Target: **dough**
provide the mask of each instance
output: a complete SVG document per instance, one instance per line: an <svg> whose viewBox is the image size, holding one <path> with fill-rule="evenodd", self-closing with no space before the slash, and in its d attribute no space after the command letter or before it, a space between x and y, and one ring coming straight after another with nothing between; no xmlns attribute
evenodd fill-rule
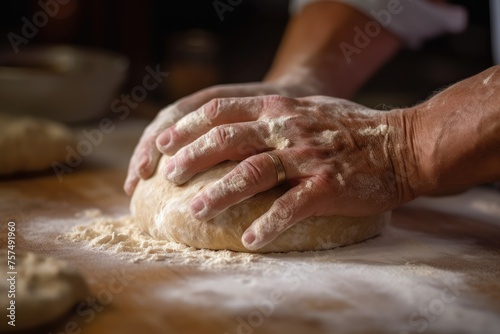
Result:
<svg viewBox="0 0 500 334"><path fill-rule="evenodd" d="M35 118L27 116L21 117L17 117L4 114L0 114L0 153L0 175L11 174L19 172L27 172L43 170L49 168L54 161L64 161L67 153L66 146L74 144L76 140L72 132L63 124L39 118Z"/></svg>
<svg viewBox="0 0 500 334"><path fill-rule="evenodd" d="M28 252L23 254L16 251L16 288L15 299L8 299L9 285L7 271L3 266L0 272L0 307L1 311L0 332L24 330L53 321L65 314L78 303L89 296L89 292L86 282L76 269L63 261L41 256ZM15 327L8 325L9 318L7 317L10 300L15 300ZM7 250L0 250L0 257L6 266Z"/></svg>
<svg viewBox="0 0 500 334"><path fill-rule="evenodd" d="M197 248L204 248L217 250L226 249L236 251L249 252L239 240L247 227L258 217L268 210L274 201L287 190L286 184L256 195L234 206L207 222L201 222L193 218L189 212L189 202L200 190L218 180L236 166L236 162L224 162L196 176L181 186L177 186L165 180L158 170L153 177L147 180L141 180L136 189L131 201L131 211L134 218L148 234L155 238L167 240L185 244ZM390 218L390 212L378 215L363 217L311 217L293 226L282 234L271 243L260 249L256 252L277 252L300 251L328 249L363 241L378 234ZM159 166L163 166L168 157L163 157L160 161Z"/></svg>

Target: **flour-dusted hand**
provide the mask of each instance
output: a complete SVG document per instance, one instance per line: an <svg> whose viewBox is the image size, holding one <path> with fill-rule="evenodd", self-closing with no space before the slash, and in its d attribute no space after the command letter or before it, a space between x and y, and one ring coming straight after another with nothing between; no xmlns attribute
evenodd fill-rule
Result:
<svg viewBox="0 0 500 334"><path fill-rule="evenodd" d="M333 215L364 216L392 209L423 194L446 191L499 180L500 176L500 106L500 67L496 66L452 86L423 103L414 107L383 112L373 110L345 100L320 96L293 99L279 96L215 99L179 121L176 126L166 129L162 135L170 139L163 143L162 151L173 156L162 168L165 178L180 185L199 172L225 160L241 161L235 168L219 181L204 190L191 201L190 208L194 217L201 220L207 220L236 203L275 186L279 175L277 167L282 163L286 177L291 187L282 197L278 198L267 212L253 222L243 235L242 242L248 249L255 250L274 240L280 233L306 217Z"/></svg>
<svg viewBox="0 0 500 334"><path fill-rule="evenodd" d="M143 133L135 149L130 161L126 180L124 185L124 189L127 194L131 195L140 179L147 179L153 174L157 166L158 161L161 155L160 151L168 141L168 137L161 135L164 130L174 124L178 120L184 116L197 109L209 101L215 98L233 97L254 96L270 94L279 94L289 96L303 96L318 93L314 84L306 84L306 80L297 75L293 77L295 83L286 84L281 81L273 83L256 83L225 85L216 86L205 89L181 99L175 103L161 110L154 120L149 124Z"/></svg>
<svg viewBox="0 0 500 334"><path fill-rule="evenodd" d="M215 99L179 121L177 125L166 130L163 136L171 138L162 149L166 154L174 154L165 166L159 166L168 180L181 185L196 174L225 160L241 161L238 166L214 185L205 189L192 200L190 208L194 216L201 220L208 220L229 207L245 199L276 186L277 179L274 161L266 152L271 151L283 162L287 180L292 185L291 189L275 202L267 213L255 220L245 233L242 241L248 249L257 249L274 240L279 234L299 221L311 216L343 215L350 216L362 216L386 211L414 198L413 179L420 173L416 168L408 174L407 166L418 166L408 140L409 133L399 111L385 112L376 111L345 100L319 96L295 99L278 96Z"/></svg>

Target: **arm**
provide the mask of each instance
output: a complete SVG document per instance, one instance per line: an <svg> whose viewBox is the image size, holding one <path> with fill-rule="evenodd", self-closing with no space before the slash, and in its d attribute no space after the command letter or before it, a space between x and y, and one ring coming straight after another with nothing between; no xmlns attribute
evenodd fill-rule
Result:
<svg viewBox="0 0 500 334"><path fill-rule="evenodd" d="M424 194L435 191L446 191L500 180L500 66L497 65L475 76L460 82L439 93L427 101L407 111L403 116L411 126L409 133L413 134L409 142L413 144L413 148L420 168L420 179L427 182L411 185L416 195Z"/></svg>
<svg viewBox="0 0 500 334"><path fill-rule="evenodd" d="M279 82L290 81L300 83L309 83L324 95L346 98L352 97L371 76L388 60L398 51L403 44L396 36L381 27L374 20L369 18L354 8L344 4L332 1L319 1L311 4L302 9L290 22L272 66L265 78L265 82ZM377 24L381 31L373 38L369 37L366 47L358 48L355 40L360 28L363 32L368 23Z"/></svg>

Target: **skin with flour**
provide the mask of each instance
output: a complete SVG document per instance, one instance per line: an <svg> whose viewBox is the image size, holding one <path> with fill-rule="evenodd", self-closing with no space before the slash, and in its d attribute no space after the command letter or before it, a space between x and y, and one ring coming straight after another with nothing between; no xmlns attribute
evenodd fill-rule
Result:
<svg viewBox="0 0 500 334"><path fill-rule="evenodd" d="M174 155L162 169L167 179L175 184L182 184L201 171L225 160L242 161L218 185L206 188L191 201L190 211L198 220L208 220L243 199L273 187L276 180L274 166L263 152L273 150L282 161L292 188L274 202L270 209L252 223L241 239L246 248L254 250L266 245L288 228L307 217L331 215L360 216L373 214L392 209L421 195L438 191L445 191L500 179L500 161L497 153L500 146L500 124L498 116L500 112L500 66L496 66L450 87L422 104L411 108L380 112L368 109L351 102L327 97L313 97L293 99L276 96L214 100L193 113L202 113L212 121L193 127L187 132L177 132L175 125L166 130L171 141L161 149L165 154ZM288 147L280 149L270 146L268 120L287 117L287 123L280 134L289 140ZM233 192L226 190L234 177L244 177L245 189ZM258 155L241 150L251 137ZM216 148L200 150L200 144L209 141L217 143ZM325 143L325 130L330 135L339 130L331 142ZM213 195L222 192L228 195L218 197ZM300 192L301 200L295 200Z"/></svg>

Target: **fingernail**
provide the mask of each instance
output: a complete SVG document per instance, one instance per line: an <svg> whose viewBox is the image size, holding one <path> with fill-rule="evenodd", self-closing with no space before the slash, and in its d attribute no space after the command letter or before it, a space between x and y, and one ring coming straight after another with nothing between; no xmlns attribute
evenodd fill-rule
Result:
<svg viewBox="0 0 500 334"><path fill-rule="evenodd" d="M164 166L163 173L166 178L173 181L175 169L175 162L171 160Z"/></svg>
<svg viewBox="0 0 500 334"><path fill-rule="evenodd" d="M150 170L150 169L148 164L141 166L138 171L139 176L144 179L151 175Z"/></svg>
<svg viewBox="0 0 500 334"><path fill-rule="evenodd" d="M142 177L147 173L150 161L148 157L144 157L138 164L138 166L136 170L138 175L141 177Z"/></svg>
<svg viewBox="0 0 500 334"><path fill-rule="evenodd" d="M203 216L204 212L203 212L206 207L204 201L198 198L196 198L191 202L190 209L192 213L195 217L200 218Z"/></svg>
<svg viewBox="0 0 500 334"><path fill-rule="evenodd" d="M127 179L124 184L123 188L125 192L128 196L131 196L134 190L134 188L131 180Z"/></svg>
<svg viewBox="0 0 500 334"><path fill-rule="evenodd" d="M243 239L244 243L247 248L253 244L256 239L256 238L255 234L251 231L249 231L244 234Z"/></svg>
<svg viewBox="0 0 500 334"><path fill-rule="evenodd" d="M159 147L159 149L164 150L169 146L171 140L171 136L170 132L165 132L167 133L162 134L158 141Z"/></svg>

